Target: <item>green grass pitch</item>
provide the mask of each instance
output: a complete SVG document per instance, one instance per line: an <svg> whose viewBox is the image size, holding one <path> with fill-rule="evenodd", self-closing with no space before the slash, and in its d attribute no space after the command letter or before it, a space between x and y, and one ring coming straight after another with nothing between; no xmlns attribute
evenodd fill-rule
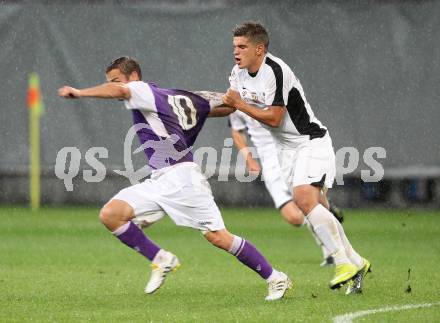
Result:
<svg viewBox="0 0 440 323"><path fill-rule="evenodd" d="M230 255L211 246L197 231L176 226L167 218L147 230L147 234L163 247L177 254L183 266L175 273L170 274L166 282L154 295L144 295L143 290L150 273L149 263L136 253L120 243L99 222L96 208L49 208L36 212L31 212L24 208L0 207L0 322L267 322L332 322L334 317L346 313L412 304L433 304L432 306L372 314L353 320L357 322L440 322L440 211L410 210L347 210L344 227L355 248L372 262L372 272L366 279L363 295L345 296L343 290L331 291L328 287L333 268L320 268L321 252L306 228L296 229L284 223L275 209L222 209L228 230L253 242L266 256L275 267L289 274L295 283L296 289L279 302L265 303L266 284L253 272L243 266Z"/></svg>

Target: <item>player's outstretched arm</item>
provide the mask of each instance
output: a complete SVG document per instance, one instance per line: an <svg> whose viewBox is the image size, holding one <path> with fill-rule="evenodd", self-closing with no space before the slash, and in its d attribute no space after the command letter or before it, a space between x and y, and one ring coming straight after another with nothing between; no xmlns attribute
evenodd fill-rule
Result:
<svg viewBox="0 0 440 323"><path fill-rule="evenodd" d="M228 106L226 105L220 105L222 106L217 106L212 108L212 109L208 115L208 117L225 117L236 111L236 109Z"/></svg>
<svg viewBox="0 0 440 323"><path fill-rule="evenodd" d="M124 83L116 82L109 82L93 87L82 89L77 89L69 86L65 86L61 87L58 91L58 96L66 98L73 98L90 97L95 98L118 99L130 99L131 93L128 87Z"/></svg>
<svg viewBox="0 0 440 323"><path fill-rule="evenodd" d="M241 111L247 114L253 118L259 121L272 127L278 127L281 123L283 119L286 110L284 106L268 106L264 109L257 108L252 105L246 103L240 96L239 92L229 89L223 97L223 102L228 105L232 106Z"/></svg>
<svg viewBox="0 0 440 323"><path fill-rule="evenodd" d="M235 111L236 109L223 103L222 99L223 93L211 91L194 91L193 93L198 95L202 97L209 102L211 108L211 112L209 113L208 117L223 117L227 116Z"/></svg>

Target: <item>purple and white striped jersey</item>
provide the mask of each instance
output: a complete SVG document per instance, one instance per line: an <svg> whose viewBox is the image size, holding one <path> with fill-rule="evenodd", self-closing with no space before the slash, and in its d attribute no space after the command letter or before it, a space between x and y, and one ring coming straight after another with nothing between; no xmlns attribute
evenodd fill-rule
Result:
<svg viewBox="0 0 440 323"><path fill-rule="evenodd" d="M160 88L154 84L140 81L126 83L131 93L131 98L125 101L126 108L132 111L133 117L133 122L137 127L137 132L141 145L148 159L149 166L153 169L159 169L179 163L184 162L193 161L192 147L211 109L209 102L202 97L193 93L184 90Z"/></svg>

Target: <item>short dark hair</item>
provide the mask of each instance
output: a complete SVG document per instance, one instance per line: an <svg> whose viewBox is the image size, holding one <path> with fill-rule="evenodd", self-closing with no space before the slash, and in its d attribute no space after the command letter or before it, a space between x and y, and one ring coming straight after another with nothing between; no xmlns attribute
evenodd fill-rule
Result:
<svg viewBox="0 0 440 323"><path fill-rule="evenodd" d="M255 44L264 44L267 50L269 46L269 38L268 33L265 28L261 23L252 21L248 21L236 26L233 31L233 37L246 37L250 40Z"/></svg>
<svg viewBox="0 0 440 323"><path fill-rule="evenodd" d="M124 74L127 78L131 75L131 73L135 71L138 75L140 80L142 79L142 74L140 66L137 61L130 57L124 56L116 59L109 64L106 69L106 73L107 73L114 69L119 69L123 75Z"/></svg>

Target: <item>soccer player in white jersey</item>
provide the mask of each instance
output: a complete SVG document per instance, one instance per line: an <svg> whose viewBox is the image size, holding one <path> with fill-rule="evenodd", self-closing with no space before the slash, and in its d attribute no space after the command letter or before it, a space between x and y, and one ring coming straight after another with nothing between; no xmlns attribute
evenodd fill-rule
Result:
<svg viewBox="0 0 440 323"><path fill-rule="evenodd" d="M140 65L133 59L128 57L121 57L112 62L106 69L107 83L82 90L67 86L58 89L59 96L66 98L75 98L88 97L124 100L125 106L132 113L138 136L148 158L148 164L153 170L150 178L139 184L123 189L106 203L99 214L102 223L123 243L151 261L152 273L144 291L148 294L152 293L160 287L169 272L177 269L180 265L177 256L163 249L154 242L132 221L141 216L143 221L155 222L166 214L178 225L190 227L201 231L206 239L215 246L228 252L267 281L269 289L266 300L272 301L283 297L286 291L293 286L287 275L274 269L259 251L248 241L227 231L219 210L213 198L209 184L196 163L194 163L191 148L208 115L213 116L225 116L235 109L228 107L214 107L208 99L188 91L160 88L152 83L143 82Z"/></svg>
<svg viewBox="0 0 440 323"><path fill-rule="evenodd" d="M305 214L315 233L334 258L335 264L335 274L329 285L333 289L339 288L348 282L347 295L361 291L363 278L369 270L371 264L353 249L340 224L324 205L322 189L331 188L335 177L335 156L328 130L315 116L305 96L300 82L286 63L268 52L269 38L267 31L260 23L247 22L236 27L233 34L233 52L236 64L232 70L230 78L230 87L223 97L223 102L245 113L262 123L271 133L277 145L279 160L283 177L293 196L294 202L288 202L281 210L283 217L292 225L302 225L304 221L302 214Z"/></svg>
<svg viewBox="0 0 440 323"><path fill-rule="evenodd" d="M282 209L286 203L292 201L292 195L282 177L277 154L277 148L270 131L264 128L261 123L241 111L235 111L229 115L229 125L231 129L231 135L237 149L244 159L249 173L262 174L265 186L278 210ZM334 264L334 260L329 252L314 233L309 224L308 226L318 245L322 248L323 256L323 260L320 266L325 266ZM342 223L343 219L342 212L336 207L328 202L330 212ZM256 150L260 164L254 157L248 145L247 135ZM321 199L325 201L325 197Z"/></svg>

